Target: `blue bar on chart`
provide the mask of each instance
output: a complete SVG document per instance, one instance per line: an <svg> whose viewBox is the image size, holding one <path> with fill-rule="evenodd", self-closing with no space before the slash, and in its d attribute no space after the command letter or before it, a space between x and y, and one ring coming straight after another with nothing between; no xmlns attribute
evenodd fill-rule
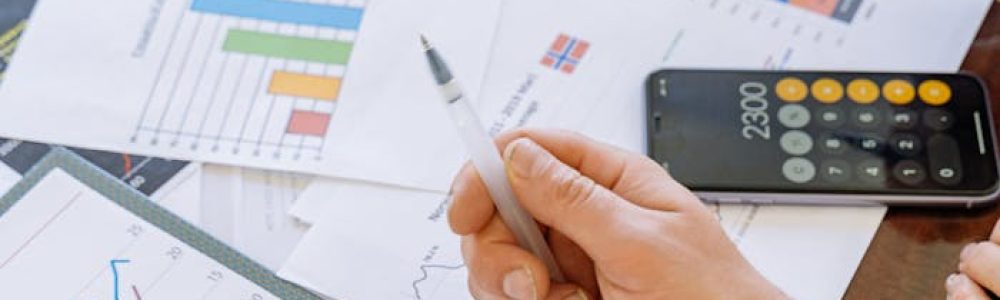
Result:
<svg viewBox="0 0 1000 300"><path fill-rule="evenodd" d="M193 11L239 17L323 27L328 27L358 31L360 27L364 9L342 6L326 5L277 0L194 0L191 7Z"/></svg>

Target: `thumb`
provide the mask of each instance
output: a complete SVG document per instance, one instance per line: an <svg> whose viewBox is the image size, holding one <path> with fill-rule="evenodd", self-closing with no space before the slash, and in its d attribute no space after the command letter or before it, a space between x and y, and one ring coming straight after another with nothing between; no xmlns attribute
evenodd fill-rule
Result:
<svg viewBox="0 0 1000 300"><path fill-rule="evenodd" d="M520 138L508 144L503 155L512 187L522 206L539 221L561 232L589 252L616 245L614 239L634 235L628 233L636 230L635 223L647 215L645 210L625 200L564 163L530 139Z"/></svg>

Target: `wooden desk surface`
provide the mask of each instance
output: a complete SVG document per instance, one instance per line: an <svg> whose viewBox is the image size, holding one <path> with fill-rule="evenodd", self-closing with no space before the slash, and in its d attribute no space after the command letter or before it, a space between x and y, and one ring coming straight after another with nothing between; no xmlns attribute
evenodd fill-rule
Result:
<svg viewBox="0 0 1000 300"><path fill-rule="evenodd" d="M891 208L881 225L846 294L846 299L944 299L946 294L944 286L945 277L956 270L960 250L968 243L987 239L993 226L1000 217L1000 206L991 206L974 210L948 209ZM993 114L994 120L1000 120L1000 50L1000 4L994 3L961 69L980 75L987 82L992 93Z"/></svg>

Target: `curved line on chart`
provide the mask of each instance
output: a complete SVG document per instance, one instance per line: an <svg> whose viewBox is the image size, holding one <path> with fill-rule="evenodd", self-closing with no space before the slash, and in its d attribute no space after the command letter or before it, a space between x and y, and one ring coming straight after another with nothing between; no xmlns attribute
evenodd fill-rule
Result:
<svg viewBox="0 0 1000 300"><path fill-rule="evenodd" d="M435 269L456 270L466 267L463 263L456 266L443 265L437 264L427 264L419 266L422 273L421 277L417 279L412 282L412 286L416 299L422 299L417 285L429 278L429 274L428 269L437 268Z"/></svg>
<svg viewBox="0 0 1000 300"><path fill-rule="evenodd" d="M136 300L142 300L142 299L136 286L137 285L132 285L131 288L134 293Z"/></svg>

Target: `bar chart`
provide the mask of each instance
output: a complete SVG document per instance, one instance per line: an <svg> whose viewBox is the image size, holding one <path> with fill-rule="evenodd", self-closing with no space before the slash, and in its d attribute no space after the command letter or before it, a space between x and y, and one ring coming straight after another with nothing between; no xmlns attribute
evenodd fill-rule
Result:
<svg viewBox="0 0 1000 300"><path fill-rule="evenodd" d="M223 152L284 160L322 160L323 149L327 146L327 133L330 126L365 11L365 0L192 0L169 31L170 39L163 54L154 83L142 108L141 116L130 142L202 152Z"/></svg>

